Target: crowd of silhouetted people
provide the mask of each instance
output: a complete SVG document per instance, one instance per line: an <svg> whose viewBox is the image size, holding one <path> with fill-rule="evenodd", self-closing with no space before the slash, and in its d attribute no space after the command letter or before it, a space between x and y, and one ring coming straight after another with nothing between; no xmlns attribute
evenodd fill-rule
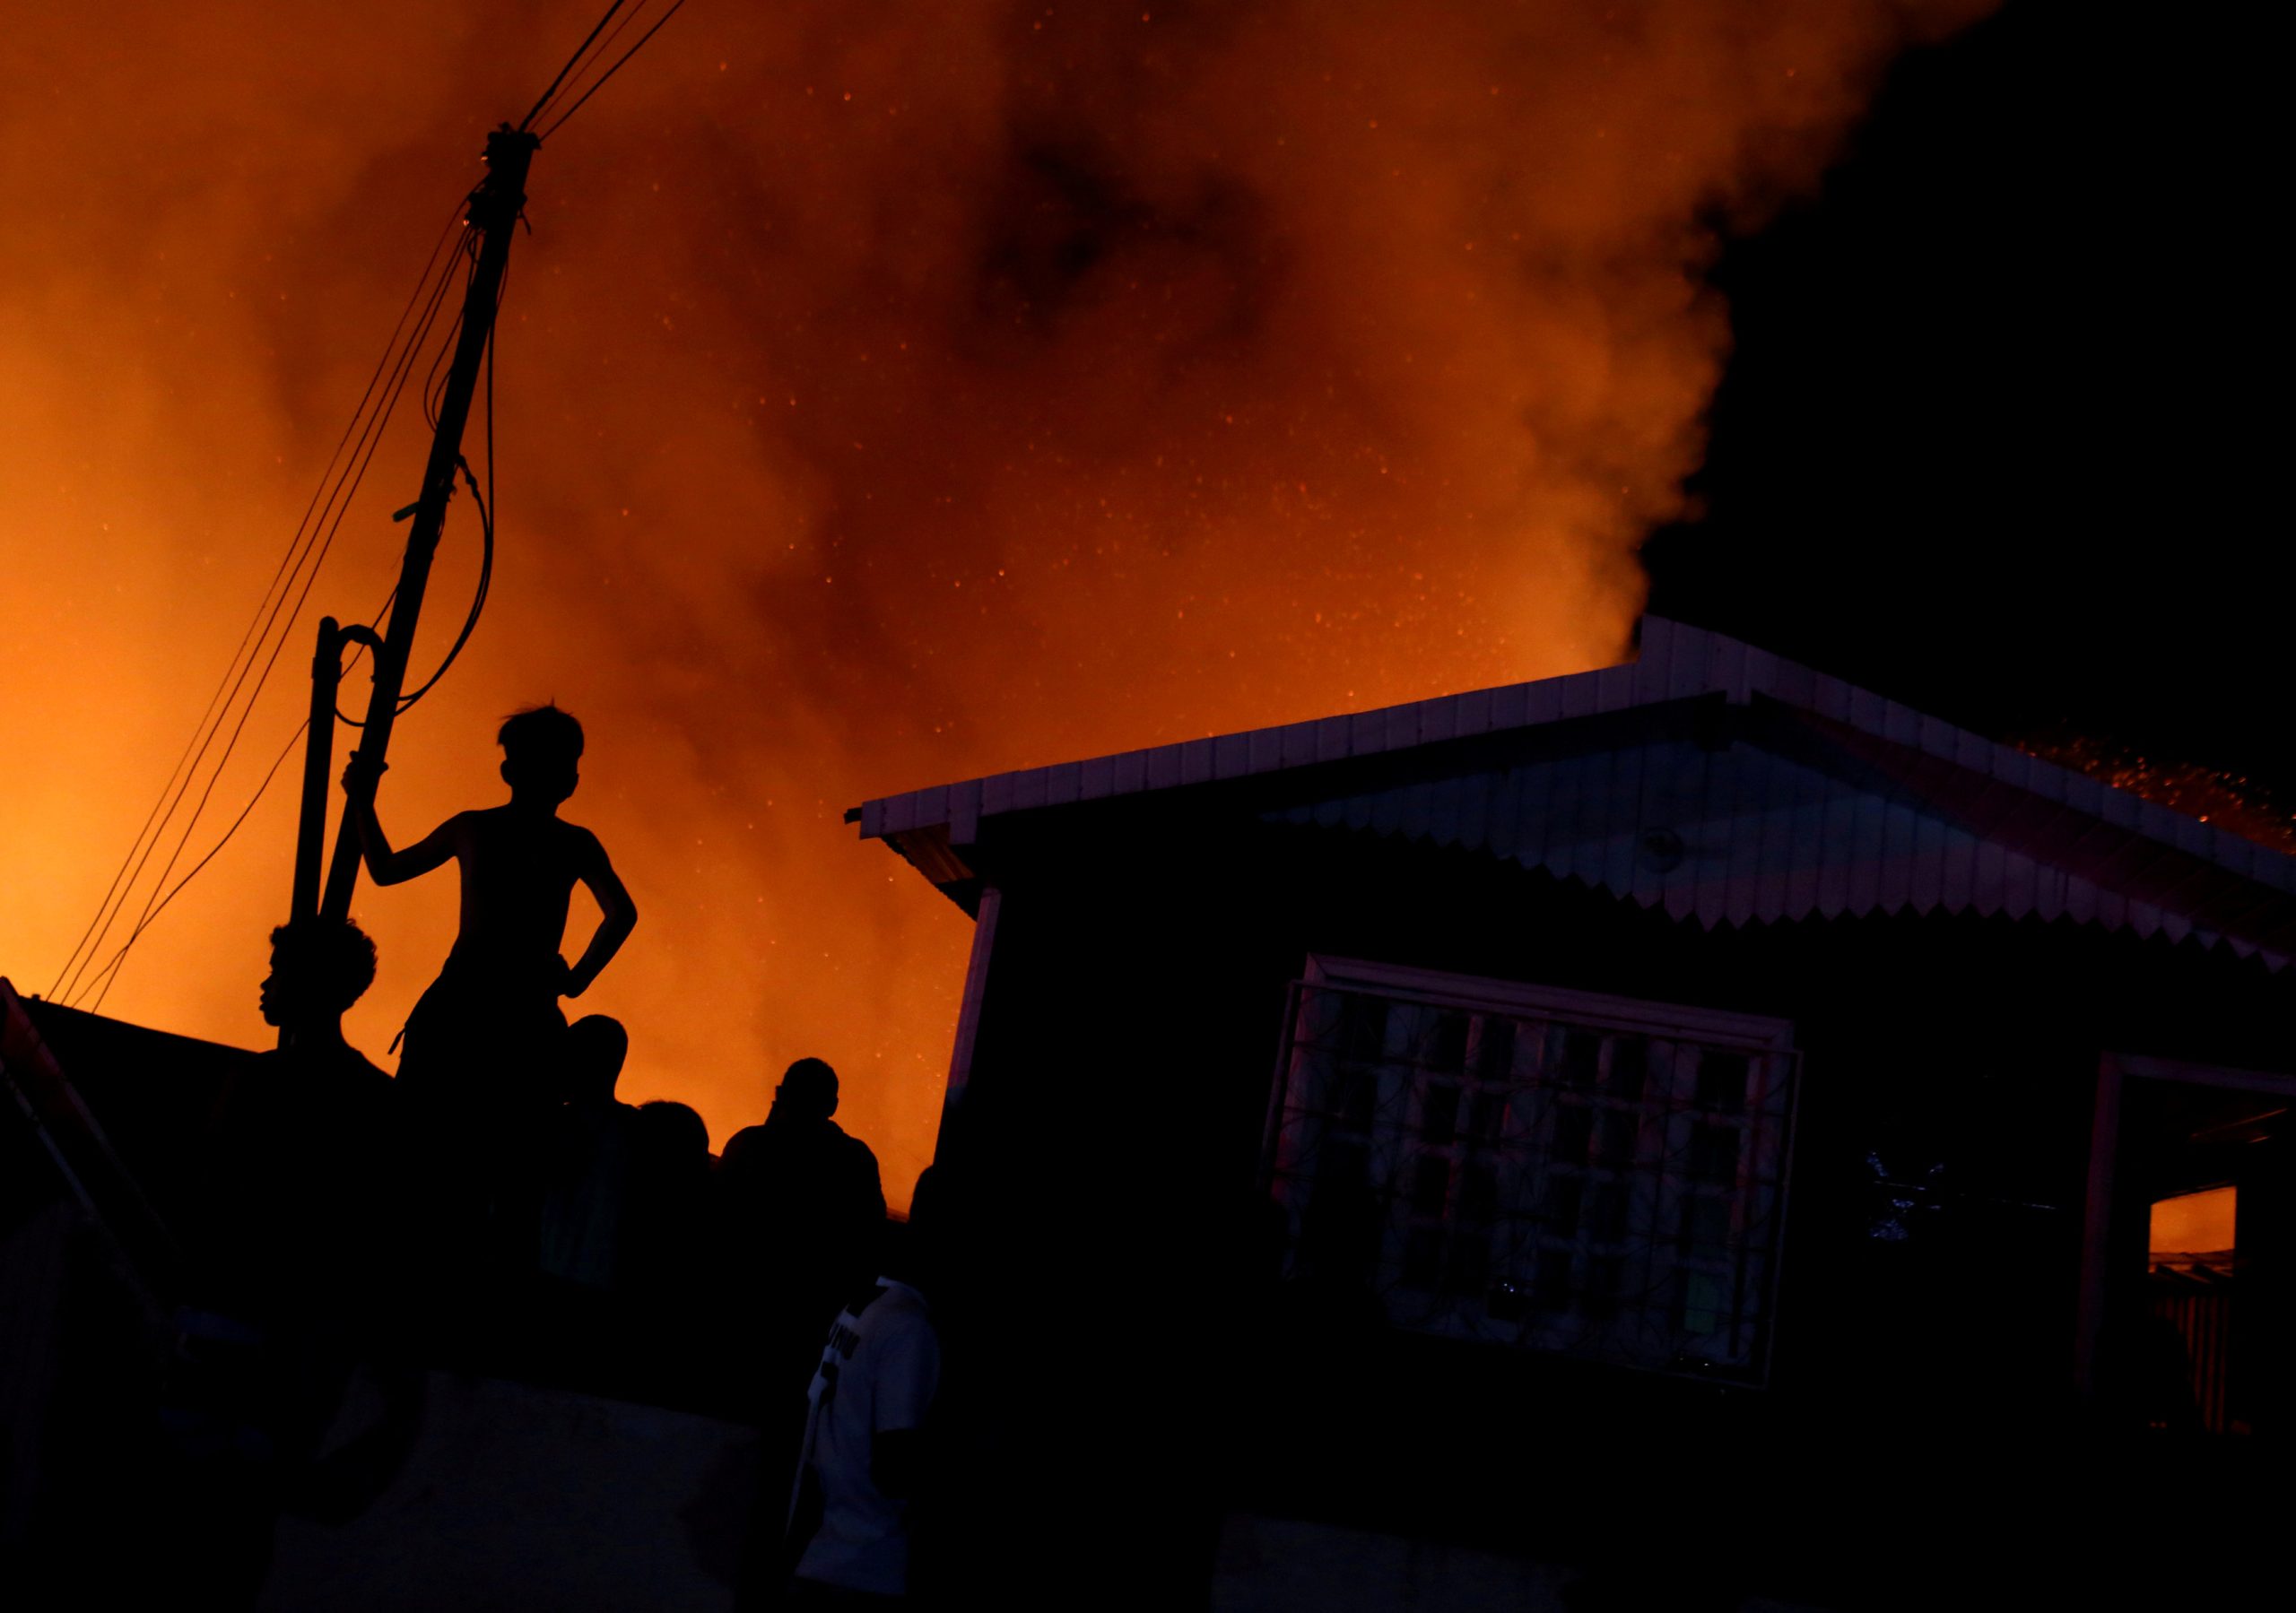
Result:
<svg viewBox="0 0 2296 1613"><path fill-rule="evenodd" d="M501 731L509 805L459 814L410 847L392 849L374 812L374 776L355 761L345 780L369 871L384 886L457 862L463 920L453 953L410 1015L395 1080L346 1042L341 1019L374 980L376 948L352 922L303 915L275 931L260 1002L281 1045L254 1059L216 1105L184 1227L191 1273L168 1414L203 1496L196 1530L220 1587L259 1585L280 1508L344 1512L387 1479L413 1435L422 1368L449 1366L744 1418L790 1449L800 1479L766 1487L749 1580L802 1601L809 1587L898 1592L901 1447L934 1392L938 1349L915 1280L923 1244L898 1249L873 1152L836 1123L839 1080L829 1062L803 1057L782 1073L765 1114L713 1156L702 1117L681 1102L623 1103L616 1093L631 1036L613 1018L567 1019L560 1002L584 991L630 934L637 912L596 837L555 815L574 785L583 736L571 716L549 707L512 717ZM357 1452L320 1453L350 1373L363 1363L396 1398ZM575 965L559 953L573 884L588 886L606 917ZM893 1435L891 1466L878 1470L877 1435ZM849 1386L864 1372L885 1378L867 1397Z"/></svg>

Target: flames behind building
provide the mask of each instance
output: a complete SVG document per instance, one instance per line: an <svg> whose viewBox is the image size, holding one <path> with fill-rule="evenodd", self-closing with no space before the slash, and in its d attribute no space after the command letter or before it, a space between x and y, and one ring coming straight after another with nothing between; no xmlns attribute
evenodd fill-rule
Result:
<svg viewBox="0 0 2296 1613"><path fill-rule="evenodd" d="M1677 513L1727 338L1726 309L1702 280L1722 230L1750 226L1816 179L1892 55L1978 15L1979 4L1447 7L1403 29L1375 7L975 6L921 16L816 4L687 13L539 157L496 369L502 551L488 617L455 676L400 735L384 806L411 833L492 790L491 725L509 708L554 697L590 723L588 780L571 809L613 848L648 917L595 1002L633 1026L632 1090L693 1100L720 1136L755 1113L767 1068L819 1052L851 1071L849 1115L905 1184L928 1150L965 937L949 913L864 860L822 851L842 803L909 782L1570 671L1613 658L1639 602L1635 543ZM432 3L380 12L145 7L100 30L63 11L22 19L1 76L1 473L12 493L5 672L17 717L0 841L19 849L0 911L11 971L38 988L64 959L180 748L492 114L524 106L587 9L544 6L513 37L492 12ZM276 788L124 968L106 1011L225 1040L251 1040L262 939L287 889L288 791ZM451 898L416 889L360 902L385 961L353 1039L380 1050L447 945ZM420 442L390 444L310 603L352 620L382 600ZM294 724L300 696L284 674L269 686L178 866L217 838ZM449 625L476 543L458 515L433 598Z"/></svg>

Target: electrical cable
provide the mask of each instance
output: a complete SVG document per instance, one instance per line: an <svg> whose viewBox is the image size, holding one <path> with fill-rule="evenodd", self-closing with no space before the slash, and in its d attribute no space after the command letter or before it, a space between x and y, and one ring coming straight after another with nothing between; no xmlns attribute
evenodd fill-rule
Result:
<svg viewBox="0 0 2296 1613"><path fill-rule="evenodd" d="M590 86L574 104L554 120L547 130L543 131L539 138L546 141L580 109L583 105L633 57L683 7L686 0L674 0L668 9L607 72Z"/></svg>
<svg viewBox="0 0 2296 1613"><path fill-rule="evenodd" d="M66 1003L83 994L86 971L93 966L114 924L124 918L126 904L160 846L161 840L195 782L204 761L256 664L252 654L243 666L236 655L225 672L226 689L218 711L211 701L215 721L195 738L196 750L187 769L181 770L180 783L172 783L173 793L147 845L139 835L138 845L131 846L126 863L131 866L123 885L115 880L116 903L108 899L91 925L92 937L75 961L68 961L57 985ZM357 434L351 457L317 512L322 523L335 516L322 544L317 525L298 534L301 542L291 547L289 563L282 564L287 587L292 589L296 577L303 577L303 586L294 603L298 613L316 578L317 567L331 546L349 502L346 491L354 494L379 440L381 426L386 423L404 389L407 369L435 317L437 300L435 294L391 373L378 411ZM158 879L161 884L182 854L233 750L285 640L285 631L274 645L230 738L210 778ZM256 630L250 635L258 655L288 603L284 590L273 601L268 586L257 608ZM152 909L159 889L155 883L138 918L138 930ZM312 566L307 576L303 570L307 560ZM314 559L313 544L319 544ZM292 615L286 632L291 632ZM448 283L442 277L441 289Z"/></svg>
<svg viewBox="0 0 2296 1613"><path fill-rule="evenodd" d="M489 490L483 497L465 457L457 460L479 514L483 542L480 571L470 608L461 630L439 666L413 694L404 696L396 709L400 715L412 708L446 674L473 635L488 600L495 556L493 414L494 390L493 373L497 332L490 332L485 349L485 383L484 430ZM506 257L502 281L497 295L497 306L507 297L509 265Z"/></svg>
<svg viewBox="0 0 2296 1613"><path fill-rule="evenodd" d="M493 522L465 461L460 464L474 499L479 503L483 539L481 568L473 600L459 634L438 668L424 683L412 694L402 696L393 715L403 715L432 689L451 667L475 629L490 590L495 548ZM352 726L364 726L364 723L353 722Z"/></svg>
<svg viewBox="0 0 2296 1613"><path fill-rule="evenodd" d="M435 324L439 308L453 282L451 256L445 273L441 273L413 334L399 351L396 365L391 365L387 348L384 361L391 371L379 404L359 432L351 456L318 509L318 519L326 528L322 541L318 526L313 526L300 546L302 552L286 570L287 586L292 588L295 577L302 576L302 587L295 596L293 611L288 615L288 626L273 646L222 755L147 898L126 946L131 947L155 914L161 890L183 853L243 732L245 725L315 582L320 564L328 553L380 442L381 434L405 388L416 358ZM93 983L83 977L93 963L112 924L124 914L126 896L138 883L159 844L156 836L137 860L130 850L135 865L117 904L97 929L93 945L63 986L66 1003L83 997ZM223 727L221 715L206 737L161 821L161 834L197 774L199 765ZM288 602L283 589L254 639L257 646L268 639ZM238 702L239 693L255 665L252 656L233 682L222 707L226 712ZM116 970L118 959L106 968ZM258 617L265 615L259 603ZM436 248L431 262L437 263Z"/></svg>
<svg viewBox="0 0 2296 1613"><path fill-rule="evenodd" d="M329 501L333 518L307 572L298 568L303 579L300 592L296 595L293 611L287 612L290 627L276 640L244 708L223 755L218 761L216 773L211 776L207 790L210 794L220 778L221 769L229 758L246 723L252 715L255 701L266 682L271 671L291 635L291 623L299 617L317 578L320 564L330 551L366 473L380 443L382 429L387 424L404 387L411 363L403 366L397 376L396 385L363 441L364 452L339 499ZM208 797L204 793L198 809L195 810L193 823L186 825L185 838L178 842L178 854ZM171 857L169 868L163 868L161 878L163 882L174 862ZM432 311L435 317L437 302L434 299ZM414 349L409 348L410 360ZM274 618L280 612L274 608ZM283 595L281 606L285 603Z"/></svg>
<svg viewBox="0 0 2296 1613"><path fill-rule="evenodd" d="M102 983L88 1012L99 1011L130 950L147 927L174 898L227 846L263 797L283 762L309 727L308 715L300 724L266 772L252 797L215 844L167 893L136 927L112 958L89 984L91 990Z"/></svg>
<svg viewBox="0 0 2296 1613"><path fill-rule="evenodd" d="M457 464L478 509L482 533L481 565L472 603L458 635L439 667L413 694L403 695L394 709L394 718L410 709L442 679L473 636L489 596L495 554L495 533L491 490L494 479L493 440L493 372L495 343L491 332L485 349L486 385L484 418L489 492L482 496L466 459L458 455ZM336 719L355 729L367 726L366 720L346 715L337 705ZM508 264L506 260L502 292L498 292L498 306L507 290ZM396 592L396 585L383 607L387 611ZM355 655L344 669L357 663Z"/></svg>
<svg viewBox="0 0 2296 1613"><path fill-rule="evenodd" d="M520 133L530 129L536 117L541 114L601 31L621 8L625 0L613 0L606 12L569 59L518 126Z"/></svg>
<svg viewBox="0 0 2296 1613"><path fill-rule="evenodd" d="M135 927L112 960L83 987L75 976L74 988L83 999L88 990L97 990L96 1003L98 1007L116 980L126 958L145 930L189 880L204 868L253 809L255 801L249 802L219 844L161 897L159 893L185 848L236 746L269 675L291 633L291 623L299 618L317 577L319 567L332 545L380 441L381 430L391 416L411 375L413 360L434 325L440 303L452 281L450 259L448 273L442 275L416 333L404 351L385 402L370 431L361 435L360 446L365 452L358 458L355 475L350 475L349 486L338 500L331 497L322 515L322 520L330 510L335 517L303 582L301 592L297 595L293 611L289 616L289 629L282 633L267 659L221 758L166 864L162 868ZM402 698L395 711L404 712L438 683L458 656L476 627L491 586L494 539L490 501L480 496L474 477L466 462L458 456L458 463L474 500L480 504L483 538L482 569L473 604L458 637L439 666L414 694ZM486 350L488 367L487 430L490 484L492 479L492 342L491 332ZM451 346L461 322L459 312L440 351ZM396 585L375 617L378 621L389 608L397 593ZM257 801L279 766L276 760L257 793ZM475 251L467 254L473 258L472 274L475 273ZM345 719L354 727L365 725L355 719ZM270 622L265 622L264 637L269 637ZM359 655L354 655L348 664L355 665ZM279 607L274 606L273 620L276 620ZM309 728L307 717L299 733ZM438 372L435 359L430 374ZM302 568L299 562L294 571L300 574ZM279 604L285 603L283 593ZM431 423L437 423L434 411ZM141 865L136 872L140 879ZM467 291L468 278L464 281ZM93 952L88 961L93 962Z"/></svg>
<svg viewBox="0 0 2296 1613"><path fill-rule="evenodd" d="M476 244L474 232L466 237L463 254L471 260L465 275L465 303L458 304L455 318L437 351L424 381L422 395L422 409L426 423L435 431L438 422L439 400L443 389L441 372L453 351L461 326L470 281L476 272Z"/></svg>
<svg viewBox="0 0 2296 1613"><path fill-rule="evenodd" d="M321 474L320 481L273 578L259 597L255 615L237 648L186 750L188 764L181 756L160 791L165 811L157 801L106 892L96 915L60 970L52 995L61 989L68 1001L94 990L96 1006L100 1008L137 940L186 885L211 863L254 810L294 741L275 759L252 798L213 847L170 887L167 883L205 811L300 613L379 445L382 433L405 389L414 360L427 342L445 295L454 280L451 255L415 327L393 366L391 355L410 313L420 302L446 241L451 238L455 221L452 217L434 247L352 417ZM201 793L151 889L133 930L109 963L91 978L85 977L144 872L223 726L226 715L237 702L263 645L277 624L292 591L294 606L263 665ZM413 695L402 698L395 709L403 713L424 697L453 664L474 630L490 592L494 547L491 497L482 496L467 460L457 456L457 464L480 510L483 543L480 577L464 626L439 668ZM434 430L439 418L439 368L456 343L463 321L460 308L417 395ZM592 42L625 1L616 0L527 117L529 122L551 100ZM492 333L485 348L488 371L487 426L488 483L491 495L494 479L492 437ZM466 303L469 286L478 269L475 233L464 234L460 253L470 260L464 280ZM574 104L576 108L622 66L660 27L659 22ZM387 371L390 374L381 401L369 418L364 429L356 429L375 396L375 386ZM609 48L631 20L627 18L605 39ZM396 586L384 603L383 611L388 611L397 593ZM348 462L343 457L345 441L352 444ZM297 739L309 728L308 717L297 731ZM297 576L303 577L300 590L294 589ZM327 486L330 474L335 477L332 491Z"/></svg>
<svg viewBox="0 0 2296 1613"><path fill-rule="evenodd" d="M162 833L184 792L175 788L178 776L186 774L187 763L194 774L204 756L203 733L212 744L211 721L232 684L234 672L265 619L265 607L283 577L292 577L289 563L295 558L326 487L390 365L400 335L419 303L458 220L462 208L459 202L438 236L416 283L392 329L383 352L332 452L271 579L265 585L239 642L233 651L192 733L160 789L143 825L138 828L87 925L61 965L48 994L54 998L86 949L101 947L101 930L107 928L115 896L126 899L120 889L148 835Z"/></svg>
<svg viewBox="0 0 2296 1613"><path fill-rule="evenodd" d="M616 42L649 4L649 0L638 0L594 48L581 65L570 74L562 87L543 109L542 115L545 116L582 88L585 76L612 52Z"/></svg>
<svg viewBox="0 0 2296 1613"><path fill-rule="evenodd" d="M379 445L382 431L402 395L420 342L435 318L438 305L451 281L444 280L427 313L425 323L415 342L410 343L383 405L361 440L363 453L353 467L346 467L347 489L339 489L340 498L330 498L326 508L334 516L306 571L300 562L296 569L303 581L291 611L287 612L288 628L281 632L274 644L222 754L175 846L145 901L135 933L140 934L152 911L161 886L165 883L183 853L253 713L256 703L291 633L292 623L298 619L358 490ZM265 628L264 638L270 637L270 630L287 604L283 592ZM242 685L253 665L252 660L239 680ZM233 703L239 690L234 686Z"/></svg>

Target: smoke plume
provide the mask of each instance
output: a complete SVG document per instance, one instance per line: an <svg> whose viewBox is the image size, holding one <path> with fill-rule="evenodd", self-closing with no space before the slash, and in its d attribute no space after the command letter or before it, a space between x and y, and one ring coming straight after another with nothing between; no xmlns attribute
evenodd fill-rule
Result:
<svg viewBox="0 0 2296 1613"><path fill-rule="evenodd" d="M625 1018L634 1043L622 1095L692 1101L718 1139L758 1116L783 1063L820 1054L846 1073L845 1122L879 1148L896 1201L928 1154L968 935L963 916L839 817L863 797L983 772L1584 668L1621 652L1641 594L1635 545L1677 514L1728 339L1726 309L1702 280L1719 238L1811 187L1897 51L1970 21L1985 0L1645 0L1639 4L718 4L691 5L539 152L497 349L500 551L488 615L454 675L401 725L381 807L395 837L500 797L491 729L509 709L552 697L586 719L592 744L569 816L599 831L642 908L631 945L580 1007ZM484 128L526 110L596 5L51 7L13 16L0 96L0 485L7 489L0 970L45 990L192 728L439 227L473 180ZM265 932L286 905L294 758L233 842L145 935L105 1010L252 1044ZM408 404L184 858L213 844L300 720L311 620L370 614L390 584L423 442ZM451 940L455 892L447 876L359 898L385 965L351 1032L378 1056ZM473 523L457 508L416 669L452 637L474 574Z"/></svg>

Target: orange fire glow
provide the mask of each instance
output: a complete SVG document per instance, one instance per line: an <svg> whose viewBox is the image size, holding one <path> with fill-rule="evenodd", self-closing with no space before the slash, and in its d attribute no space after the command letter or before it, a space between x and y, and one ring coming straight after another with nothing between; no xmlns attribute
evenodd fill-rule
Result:
<svg viewBox="0 0 2296 1613"><path fill-rule="evenodd" d="M724 1136L758 1116L782 1063L818 1053L847 1072L845 1122L878 1147L897 1201L928 1153L968 939L963 916L839 817L863 797L993 770L1584 668L1620 654L1639 601L1639 540L1678 512L1727 339L1726 311L1702 281L1718 220L1744 225L1811 185L1895 51L1971 19L1985 0L1651 0L1622 5L691 6L538 155L498 349L501 548L488 617L452 679L400 726L381 810L397 837L499 795L491 728L508 710L552 697L587 722L592 747L568 815L599 830L642 908L631 946L579 1007L624 1017L634 1036L625 1096L684 1097ZM44 991L189 732L491 123L523 111L597 7L596 4L35 8L0 65L0 484L6 488L0 972ZM105 1010L195 1034L254 1044L265 933L287 900L293 760L237 839L145 937ZM187 854L211 845L299 721L311 620L369 615L389 586L422 441L407 406ZM446 875L357 901L385 961L351 1032L378 1055L446 950L456 902ZM451 637L474 571L474 524L457 508L416 670Z"/></svg>
<svg viewBox="0 0 2296 1613"><path fill-rule="evenodd" d="M2020 746L2030 754L2096 778L2116 789L2127 792L2283 852L2296 853L2296 814L2247 776L2192 763L2147 757L2124 745L2084 737L2027 738Z"/></svg>

